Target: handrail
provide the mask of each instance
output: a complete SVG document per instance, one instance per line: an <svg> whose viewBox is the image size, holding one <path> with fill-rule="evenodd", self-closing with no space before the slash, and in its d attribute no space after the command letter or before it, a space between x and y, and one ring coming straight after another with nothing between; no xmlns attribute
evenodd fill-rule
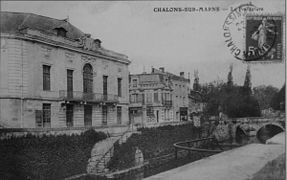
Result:
<svg viewBox="0 0 287 180"><path fill-rule="evenodd" d="M215 138L211 137L207 138L192 140L188 140L175 143L172 145L176 148L176 152L177 154L177 149L181 149L190 151L203 152L207 152L218 153L223 151L223 150L218 143ZM216 150L206 149L195 147L184 146L183 144L192 143L196 143L206 141L210 141L208 140L213 140L217 144L220 149L221 150Z"/></svg>
<svg viewBox="0 0 287 180"><path fill-rule="evenodd" d="M89 101L94 102L92 101L99 102L118 102L119 98L118 95L111 94L95 93L92 92L88 93L80 91L74 91L60 90L59 93L59 99L65 100L78 101Z"/></svg>

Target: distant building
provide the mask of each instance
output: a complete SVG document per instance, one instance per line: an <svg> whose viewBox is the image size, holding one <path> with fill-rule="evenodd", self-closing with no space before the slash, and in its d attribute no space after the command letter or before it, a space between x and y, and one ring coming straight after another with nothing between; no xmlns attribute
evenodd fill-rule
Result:
<svg viewBox="0 0 287 180"><path fill-rule="evenodd" d="M154 124L158 123L180 121L188 121L188 97L189 85L190 81L184 77L182 72L180 77L168 72L164 72L164 68L157 69L153 68L151 73L146 73L130 75L130 106L129 110L130 114L130 119L133 124L140 125Z"/></svg>
<svg viewBox="0 0 287 180"><path fill-rule="evenodd" d="M128 126L128 66L130 63L127 56L103 48L99 39L92 39L90 35L84 33L66 20L60 20L29 13L1 12L1 48L0 71L0 126L7 128L64 128L85 127L103 127L124 126Z"/></svg>

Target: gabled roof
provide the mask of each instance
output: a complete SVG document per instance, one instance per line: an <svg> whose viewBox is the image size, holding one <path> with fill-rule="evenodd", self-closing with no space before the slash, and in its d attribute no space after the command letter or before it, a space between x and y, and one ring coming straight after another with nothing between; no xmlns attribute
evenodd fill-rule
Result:
<svg viewBox="0 0 287 180"><path fill-rule="evenodd" d="M67 38L73 39L74 40L79 38L85 34L77 28L71 24L66 20L60 20L44 16L38 15L32 13L12 12L1 11L0 24L0 28L1 32L6 33L18 33L20 29L28 28L37 30L48 33L55 33L54 29L57 28L64 28L67 32Z"/></svg>

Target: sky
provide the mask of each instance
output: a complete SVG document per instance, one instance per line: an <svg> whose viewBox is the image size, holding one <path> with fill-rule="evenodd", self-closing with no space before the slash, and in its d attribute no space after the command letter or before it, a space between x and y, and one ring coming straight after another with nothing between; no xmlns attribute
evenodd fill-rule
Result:
<svg viewBox="0 0 287 180"><path fill-rule="evenodd" d="M152 67L158 68L165 67L165 70L177 74L183 70L186 76L190 72L192 82L194 77L194 69L199 71L200 83L205 83L220 79L226 82L230 64L233 64L233 79L236 84L242 85L244 81L247 65L233 57L228 48L226 47L223 28L224 21L230 11L230 7L236 7L249 1L222 0L212 1L203 1L138 1L134 2L130 1L114 1L110 2L102 1L18 1L1 1L1 11L25 12L29 12L58 19L64 19L69 17L69 22L83 31L83 32L91 34L93 38L101 39L103 47L121 53L126 54L132 62L129 66L130 73L142 73L143 71L150 72ZM281 88L285 82L285 63L252 63L250 65L253 87L261 85L270 85ZM271 1L265 0L253 0L253 4L264 9L264 13L285 13L285 8L284 0L275 0ZM220 12L154 12L154 8L163 8L165 7L220 7Z"/></svg>

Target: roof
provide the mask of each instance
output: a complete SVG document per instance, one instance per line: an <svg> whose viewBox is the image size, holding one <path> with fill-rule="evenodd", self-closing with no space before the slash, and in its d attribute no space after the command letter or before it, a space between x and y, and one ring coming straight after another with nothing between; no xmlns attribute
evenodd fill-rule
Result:
<svg viewBox="0 0 287 180"><path fill-rule="evenodd" d="M166 81L166 78L163 76L167 76L165 74L153 73L148 73L150 74L144 73L142 74L130 74L130 77L137 77L139 80L139 84L162 84L164 87L171 88L170 83L170 81Z"/></svg>
<svg viewBox="0 0 287 180"><path fill-rule="evenodd" d="M60 20L44 16L38 15L32 13L12 12L1 11L1 15L0 28L1 32L8 33L15 33L19 32L20 29L28 28L37 30L48 33L53 33L55 28L64 28L67 32L67 38L74 39L74 40L79 38L85 34L77 28L71 24L66 20Z"/></svg>
<svg viewBox="0 0 287 180"><path fill-rule="evenodd" d="M169 72L165 71L164 72L158 69L154 68L152 68L152 70L151 74L163 74L167 75L173 80L175 80L184 81L189 83L190 81L191 80L184 77L179 76Z"/></svg>
<svg viewBox="0 0 287 180"><path fill-rule="evenodd" d="M55 29L59 29L62 28L66 30L66 38L73 40L77 40L86 35L85 34L85 33L80 30L76 27L74 26L65 19L61 20L44 16L31 13L1 11L0 24L0 29L1 33L5 33L14 34L20 33L20 31L26 28L27 28L50 34L54 34L56 33ZM124 61L128 63L130 63L127 56L123 54L112 51L102 47L97 50L97 53L105 55L112 57L119 58ZM94 40L100 42L102 42L98 39Z"/></svg>

